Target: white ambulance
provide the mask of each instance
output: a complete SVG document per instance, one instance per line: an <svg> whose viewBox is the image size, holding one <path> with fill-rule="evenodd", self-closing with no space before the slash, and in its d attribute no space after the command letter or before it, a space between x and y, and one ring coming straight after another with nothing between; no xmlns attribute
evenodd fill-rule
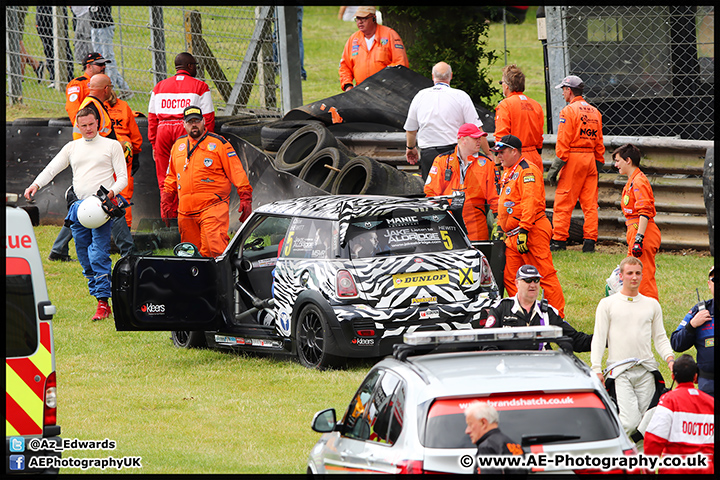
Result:
<svg viewBox="0 0 720 480"><path fill-rule="evenodd" d="M56 422L57 393L52 322L56 309L49 300L41 258L33 227L38 224L39 216L37 207L16 207L17 195L6 194L6 272L5 313L6 355L6 474L37 473L58 473L58 468L31 468L38 462L31 457L60 457L60 453L53 450L52 445L60 442L60 427Z"/></svg>

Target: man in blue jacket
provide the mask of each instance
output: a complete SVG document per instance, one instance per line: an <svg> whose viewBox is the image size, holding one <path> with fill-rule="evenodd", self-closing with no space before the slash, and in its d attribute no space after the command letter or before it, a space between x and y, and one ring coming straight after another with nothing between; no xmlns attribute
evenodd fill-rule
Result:
<svg viewBox="0 0 720 480"><path fill-rule="evenodd" d="M698 386L700 390L714 397L714 265L709 272L708 286L712 294L712 298L698 303L692 307L672 334L670 340L673 350L679 352L686 351L695 345L697 351L698 379Z"/></svg>

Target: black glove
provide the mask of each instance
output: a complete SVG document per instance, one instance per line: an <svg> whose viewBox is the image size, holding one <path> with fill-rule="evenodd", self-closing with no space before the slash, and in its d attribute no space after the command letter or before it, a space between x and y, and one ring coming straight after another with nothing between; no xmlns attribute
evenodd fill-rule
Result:
<svg viewBox="0 0 720 480"><path fill-rule="evenodd" d="M631 253L632 255L637 258L641 257L643 252L643 245L644 235L638 233L635 238L633 248L632 246Z"/></svg>
<svg viewBox="0 0 720 480"><path fill-rule="evenodd" d="M139 157L139 153L137 153L133 155L132 160L131 171L131 175L134 176L140 166Z"/></svg>
<svg viewBox="0 0 720 480"><path fill-rule="evenodd" d="M548 172L547 181L553 186L557 184L557 177L561 168L566 164L562 159L556 158L553 162Z"/></svg>
<svg viewBox="0 0 720 480"><path fill-rule="evenodd" d="M516 241L518 253L523 254L529 253L529 247L527 242L528 240L528 231L524 229L519 229L519 234L518 232Z"/></svg>

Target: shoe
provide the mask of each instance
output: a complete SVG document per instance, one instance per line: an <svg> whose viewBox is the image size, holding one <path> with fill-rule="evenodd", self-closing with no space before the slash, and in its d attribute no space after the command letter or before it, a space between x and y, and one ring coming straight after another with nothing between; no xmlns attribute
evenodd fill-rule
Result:
<svg viewBox="0 0 720 480"><path fill-rule="evenodd" d="M53 261L71 262L76 260L72 259L69 255L64 255L51 251L50 255L48 256L48 260Z"/></svg>
<svg viewBox="0 0 720 480"><path fill-rule="evenodd" d="M39 62L39 64L37 68L33 68L36 75L38 79L38 83L41 83L43 76L45 68L45 63L43 62Z"/></svg>
<svg viewBox="0 0 720 480"><path fill-rule="evenodd" d="M93 321L96 321L108 318L111 314L111 308L108 302L103 300L99 300L98 303L97 309L95 314L92 318Z"/></svg>
<svg viewBox="0 0 720 480"><path fill-rule="evenodd" d="M595 251L595 246L596 242L593 240L589 239L585 239L583 243L583 245L582 252L587 253L594 253Z"/></svg>
<svg viewBox="0 0 720 480"><path fill-rule="evenodd" d="M55 87L55 83L53 82L52 82L47 86L47 88L52 89L56 88Z"/></svg>
<svg viewBox="0 0 720 480"><path fill-rule="evenodd" d="M118 98L126 101L134 97L134 92L126 90L121 90L118 94Z"/></svg>
<svg viewBox="0 0 720 480"><path fill-rule="evenodd" d="M553 251L557 251L566 250L566 241L551 240L550 246L550 250Z"/></svg>

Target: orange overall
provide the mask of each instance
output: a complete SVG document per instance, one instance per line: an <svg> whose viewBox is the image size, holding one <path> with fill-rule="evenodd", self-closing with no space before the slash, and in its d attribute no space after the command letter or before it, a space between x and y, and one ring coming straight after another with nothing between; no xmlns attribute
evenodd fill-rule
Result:
<svg viewBox="0 0 720 480"><path fill-rule="evenodd" d="M349 37L344 48L339 67L340 84L342 88L347 84L352 84L354 79L357 85L368 77L388 66L402 65L409 68L409 65L404 45L399 35L392 29L383 25L378 25L375 34L375 39L369 51L368 50L363 32L359 30Z"/></svg>
<svg viewBox="0 0 720 480"><path fill-rule="evenodd" d="M484 241L489 239L486 215L487 209L491 209L497 215L498 197L495 185L494 172L495 168L493 161L482 155L472 155L468 157L469 166L463 176L459 163L457 146L453 153L437 156L429 172L424 189L427 196L451 195L457 191L463 191L465 195L462 216L467 229L468 238L472 241ZM446 182L445 177L447 168L451 170L451 179Z"/></svg>
<svg viewBox="0 0 720 480"><path fill-rule="evenodd" d="M173 145L164 186L165 192L170 196L178 195L178 225L183 242L190 242L199 247L201 255L207 257L214 257L223 253L229 241L229 199L232 186L236 187L241 198L252 193L252 189L240 160L231 144L221 136L207 131L204 136L195 141L188 135L180 137Z"/></svg>
<svg viewBox="0 0 720 480"><path fill-rule="evenodd" d="M509 96L500 102L496 108L494 138L499 139L506 135L511 134L519 138L522 143L522 153L525 159L535 164L543 172L542 158L539 152L543 146L544 115L541 105L521 92L512 92Z"/></svg>
<svg viewBox="0 0 720 480"><path fill-rule="evenodd" d="M563 318L565 301L561 286L552 260L552 254L549 247L552 227L545 213L545 191L542 171L522 157L514 166L505 170L502 177L500 195L498 201L498 222L507 236L506 240L504 282L508 297L516 294L515 278L518 269L525 264L534 265L542 276L540 281L544 294L550 305L556 308ZM517 249L516 238L519 228L527 231L529 252L521 255Z"/></svg>
<svg viewBox="0 0 720 480"><path fill-rule="evenodd" d="M560 118L556 144L556 156L565 162L559 173L553 209L553 240L566 241L568 237L572 211L579 200L584 215L583 238L596 241L598 236L598 172L596 162L603 162L604 147L602 129L602 116L598 110L584 101L581 96L576 96L560 113Z"/></svg>
<svg viewBox="0 0 720 480"><path fill-rule="evenodd" d="M126 158L128 177L128 185L120 194L130 203L134 190L134 179L132 175L132 157L140 153L143 139L135 119L135 114L128 104L124 100L118 99L114 107L106 102L105 105L112 121L113 127L120 141L127 140L131 142L132 146L132 156ZM128 206L125 210L126 213L125 218L129 228L132 228L132 207Z"/></svg>
<svg viewBox="0 0 720 480"><path fill-rule="evenodd" d="M89 92L88 85L90 78L84 75L79 77L78 77L69 82L66 88L66 101L65 108L72 123L74 123L77 112L80 108L80 106L84 99L88 96Z"/></svg>
<svg viewBox="0 0 720 480"><path fill-rule="evenodd" d="M648 224L644 235L643 246L643 253L639 258L643 265L642 280L638 291L644 295L658 300L658 291L655 278L656 267L655 258L661 243L661 234L654 220L656 213L652 188L647 178L637 167L629 178L622 192L621 207L626 219L627 232L626 237L628 245L628 256L632 256L631 252L638 229L638 224L640 216L648 217Z"/></svg>

